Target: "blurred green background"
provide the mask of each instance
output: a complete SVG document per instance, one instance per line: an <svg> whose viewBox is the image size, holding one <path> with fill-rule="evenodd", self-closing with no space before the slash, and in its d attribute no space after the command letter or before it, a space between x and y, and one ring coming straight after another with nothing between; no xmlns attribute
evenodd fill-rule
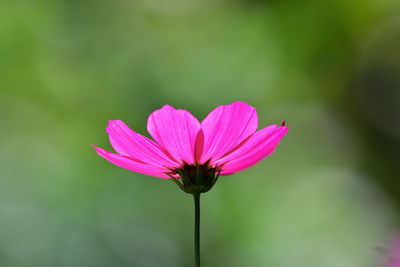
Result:
<svg viewBox="0 0 400 267"><path fill-rule="evenodd" d="M146 119L151 112L165 104L190 110L200 120L216 106L239 100L247 102L258 110L260 127L286 120L291 129L272 156L250 169L231 176L222 177L210 192L202 196L202 266L303 267L380 267L385 260L385 247L400 225L400 4L399 0L329 1L162 0L88 0L1 0L0 6L0 267L56 267L193 266L193 205L191 196L183 193L171 182L134 173L114 166L98 156L89 145L93 144L112 151L105 129L108 119L121 119L136 131L147 136Z"/></svg>

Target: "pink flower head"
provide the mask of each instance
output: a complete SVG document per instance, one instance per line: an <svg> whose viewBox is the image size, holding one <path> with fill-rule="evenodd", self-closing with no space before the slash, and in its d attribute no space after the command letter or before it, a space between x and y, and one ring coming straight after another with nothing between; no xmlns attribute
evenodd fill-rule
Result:
<svg viewBox="0 0 400 267"><path fill-rule="evenodd" d="M161 178L180 178L184 174L190 175L199 165L204 172L216 172L221 175L227 175L244 170L255 164L272 153L289 128L283 122L281 126L271 125L257 131L258 123L257 112L254 108L243 102L235 102L230 105L223 105L216 108L200 123L192 114L185 110L176 109L171 106L166 105L150 114L147 124L147 128L154 141L143 136L133 131L120 120L110 120L106 130L108 132L110 141L117 154L109 152L94 146L98 154L117 166L136 172Z"/></svg>

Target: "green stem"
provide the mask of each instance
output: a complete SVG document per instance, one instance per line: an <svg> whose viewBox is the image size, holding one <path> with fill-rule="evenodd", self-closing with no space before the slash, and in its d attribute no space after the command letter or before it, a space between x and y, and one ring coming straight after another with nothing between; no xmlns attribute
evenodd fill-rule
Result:
<svg viewBox="0 0 400 267"><path fill-rule="evenodd" d="M195 263L195 267L200 267L200 237L199 239L200 231L200 193L194 193L193 196L194 196L195 212L195 226L194 241Z"/></svg>

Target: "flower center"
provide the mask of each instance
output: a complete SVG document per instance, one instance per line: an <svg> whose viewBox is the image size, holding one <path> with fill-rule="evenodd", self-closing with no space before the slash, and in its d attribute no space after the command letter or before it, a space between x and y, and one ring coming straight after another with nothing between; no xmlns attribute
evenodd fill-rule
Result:
<svg viewBox="0 0 400 267"><path fill-rule="evenodd" d="M186 164L186 163L181 167L174 170L168 174L172 179L184 192L192 194L204 193L210 190L218 179L221 169L217 166L213 167L207 162L203 164L196 163L192 165ZM172 174L176 174L179 175L179 178L175 178Z"/></svg>

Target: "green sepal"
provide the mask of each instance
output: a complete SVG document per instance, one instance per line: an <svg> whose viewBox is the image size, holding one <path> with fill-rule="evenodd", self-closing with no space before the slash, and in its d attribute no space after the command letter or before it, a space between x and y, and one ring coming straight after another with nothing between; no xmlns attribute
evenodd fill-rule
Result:
<svg viewBox="0 0 400 267"><path fill-rule="evenodd" d="M202 165L198 164L192 165L185 164L180 168L175 169L175 174L179 174L179 179L173 176L174 172L166 173L171 179L175 183L176 183L181 190L187 193L192 194L197 194L204 193L208 191L213 187L217 180L220 174L220 169L217 167L219 166L211 167L208 162Z"/></svg>

